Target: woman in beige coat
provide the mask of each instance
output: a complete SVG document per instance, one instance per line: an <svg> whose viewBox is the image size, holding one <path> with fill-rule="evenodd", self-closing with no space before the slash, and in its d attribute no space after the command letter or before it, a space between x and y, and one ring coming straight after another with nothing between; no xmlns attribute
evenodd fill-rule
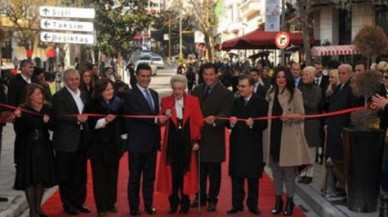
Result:
<svg viewBox="0 0 388 217"><path fill-rule="evenodd" d="M283 201L281 197L283 190L283 182L286 186L287 200L283 215L289 216L292 215L294 205L293 200L295 189L295 178L297 174L297 167L303 165L309 165L313 163L304 134L304 130L303 117L304 113L303 98L301 92L295 88L294 80L288 68L282 67L275 69L272 83L273 87L269 90L266 97L269 103L268 116L281 116L268 121L268 127L264 135L264 160L272 169L275 186L275 193L276 197L275 206L271 213L275 215L280 213L283 209Z"/></svg>

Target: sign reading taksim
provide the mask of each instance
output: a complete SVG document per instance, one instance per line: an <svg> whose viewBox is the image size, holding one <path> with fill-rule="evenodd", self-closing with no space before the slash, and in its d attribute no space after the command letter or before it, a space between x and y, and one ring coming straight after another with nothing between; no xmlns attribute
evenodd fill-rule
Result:
<svg viewBox="0 0 388 217"><path fill-rule="evenodd" d="M41 19L40 22L40 26L42 29L49 30L58 30L71 31L80 32L78 31L85 32L90 32L94 30L94 26L92 22L87 22L69 21L65 20L49 19Z"/></svg>
<svg viewBox="0 0 388 217"><path fill-rule="evenodd" d="M95 17L95 9L89 8L80 8L62 7L42 6L39 9L39 13L41 17L47 17L68 18L77 18L94 19Z"/></svg>
<svg viewBox="0 0 388 217"><path fill-rule="evenodd" d="M285 48L289 45L290 41L290 37L288 33L286 32L280 32L276 34L275 38L275 42L276 46L280 49L284 49Z"/></svg>
<svg viewBox="0 0 388 217"><path fill-rule="evenodd" d="M94 36L93 34L77 34L67 33L47 32L41 32L40 36L40 40L43 42L61 43L80 44L88 44L90 45L95 43Z"/></svg>

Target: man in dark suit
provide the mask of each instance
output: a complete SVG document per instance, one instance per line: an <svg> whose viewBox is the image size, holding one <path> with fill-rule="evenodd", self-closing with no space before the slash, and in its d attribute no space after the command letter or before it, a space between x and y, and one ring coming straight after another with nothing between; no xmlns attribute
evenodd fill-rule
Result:
<svg viewBox="0 0 388 217"><path fill-rule="evenodd" d="M8 86L8 104L12 105L13 106L18 106L24 102L25 91L27 86L28 85L32 83L38 83L38 82L33 76L34 66L32 62L28 60L23 60L21 63L21 73L12 78ZM14 148L14 163L18 165L19 159L20 159L23 147L20 144L18 136L15 137Z"/></svg>
<svg viewBox="0 0 388 217"><path fill-rule="evenodd" d="M315 80L315 84L321 88L321 93L322 95L318 110L319 113L323 113L325 109L326 105L326 100L325 102L326 96L326 91L328 87L329 83L329 76L323 74L323 66L321 62L316 62L315 61L314 66L316 70ZM320 132L320 136L321 140L320 147L318 147L317 153L317 161L320 163L324 162L323 161L323 151L325 143L325 133L324 126L326 123L326 118L321 118L320 121L321 125Z"/></svg>
<svg viewBox="0 0 388 217"><path fill-rule="evenodd" d="M139 198L140 184L142 184L142 189L145 211L151 215L156 213L156 209L153 206L153 198L155 174L157 152L160 148L160 127L156 118L140 119L127 119L128 137L127 141L129 157L129 170L130 172L128 188L128 197L130 209L130 214L134 216L140 214L139 207ZM136 70L136 76L137 84L126 94L124 96L126 110L129 115L147 115L156 116L159 112L159 101L157 92L149 88L149 85L151 81L151 67L147 64L139 64ZM140 183L141 177L142 179L142 183Z"/></svg>
<svg viewBox="0 0 388 217"><path fill-rule="evenodd" d="M291 64L291 68L290 70L294 78L295 86L297 88L299 88L302 84L303 83L301 78L301 74L302 70L301 69L301 65L298 63L294 62Z"/></svg>
<svg viewBox="0 0 388 217"><path fill-rule="evenodd" d="M345 174L343 154L342 141L342 128L350 125L350 114L345 114L341 115L333 116L327 118L327 137L326 154L326 158L331 158L334 164L334 174L337 181L337 192L336 192L338 196L345 196ZM328 112L332 112L350 108L360 105L359 98L355 97L352 92L350 85L350 80L353 72L352 70L352 66L347 64L343 64L338 67L339 77L339 83L334 90L332 95L330 101Z"/></svg>
<svg viewBox="0 0 388 217"><path fill-rule="evenodd" d="M2 81L0 81L0 103L5 103L5 97L4 86ZM2 142L2 136L3 128L5 125L5 124L0 122L0 161L1 159ZM7 202L8 200L8 198L3 197L2 198L0 194L0 202ZM4 110L4 108L0 107L0 112L2 112L1 116L4 115L5 115ZM1 121L5 121L7 120L3 120Z"/></svg>
<svg viewBox="0 0 388 217"><path fill-rule="evenodd" d="M231 92L218 81L218 74L216 66L211 63L204 63L201 70L203 75L204 83L201 84L194 88L192 94L200 99L200 103L205 122L201 132L202 134L202 138L200 142L200 194L201 200L198 202L198 198L193 202L192 206L196 206L199 204L206 205L207 200L209 202L207 209L210 213L216 211L221 182L221 164L225 159L225 120L217 120L216 117L229 117L231 113L233 96ZM207 181L209 178L209 192L207 189Z"/></svg>
<svg viewBox="0 0 388 217"><path fill-rule="evenodd" d="M88 100L87 94L79 89L80 80L80 76L76 70L69 69L64 72L64 78L65 86L53 96L53 110L55 126L53 136L53 143L56 153L59 178L59 189L64 211L68 214L73 215L80 213L88 213L91 211L83 205L86 198L87 166L86 145L87 120L87 116L82 114L84 107Z"/></svg>
<svg viewBox="0 0 388 217"><path fill-rule="evenodd" d="M229 175L231 176L232 184L232 208L226 212L232 214L242 211L244 206L243 203L245 195L244 186L245 179L248 183L248 197L246 201L249 210L253 215L262 213L258 207L259 189L259 179L262 175L264 165L263 160L263 141L262 132L267 126L267 120L253 120L253 118L266 116L268 112L268 102L262 97L254 93L254 79L242 74L239 78L239 83L238 87L240 95L239 98L234 99L233 104L232 116L230 120L231 135L230 140ZM237 121L237 119L245 119L245 121Z"/></svg>
<svg viewBox="0 0 388 217"><path fill-rule="evenodd" d="M255 68L251 68L249 72L250 77L254 80L254 88L253 90L255 94L260 96L264 98L266 94L268 89L263 85L260 82L261 79L259 70Z"/></svg>

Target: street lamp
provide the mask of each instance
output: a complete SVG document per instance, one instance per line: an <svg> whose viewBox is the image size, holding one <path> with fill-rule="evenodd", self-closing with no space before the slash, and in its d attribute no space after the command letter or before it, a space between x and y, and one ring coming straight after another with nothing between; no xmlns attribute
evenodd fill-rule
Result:
<svg viewBox="0 0 388 217"><path fill-rule="evenodd" d="M182 28L182 10L180 10L179 15L179 59L181 60L183 57L183 45ZM182 1L180 1L180 8L182 8Z"/></svg>

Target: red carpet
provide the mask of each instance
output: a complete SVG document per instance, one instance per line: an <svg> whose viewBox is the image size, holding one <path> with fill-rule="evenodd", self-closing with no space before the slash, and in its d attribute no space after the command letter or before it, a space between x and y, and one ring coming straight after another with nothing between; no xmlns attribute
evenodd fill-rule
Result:
<svg viewBox="0 0 388 217"><path fill-rule="evenodd" d="M222 169L222 181L221 192L219 197L219 201L216 212L212 213L207 212L205 206L201 211L201 216L206 217L215 216L213 217L226 216L255 216L248 212L246 207L244 211L237 214L231 215L226 214L226 211L231 208L231 187L230 178L228 175L228 171L227 162L224 162ZM115 214L109 213L106 217L115 216L129 217L129 208L127 200L128 165L127 155L124 155L120 164L118 190L118 197L116 206L120 212ZM260 186L259 207L263 213L260 216L268 217L273 216L270 212L274 204L274 188L272 180L265 174L260 181ZM198 216L198 208L192 208L187 215L173 214L175 215L169 214L167 212L169 205L167 195L161 193L155 192L154 197L154 205L157 210L156 216ZM43 206L43 210L51 217L59 217L71 216L67 215L63 212L62 205L60 200L59 191L56 191L46 202ZM93 210L91 214L76 215L80 217L98 216L97 215L94 203L92 185L90 164L88 167L88 190L87 199L85 205ZM297 207L295 207L293 217L301 217L306 215ZM149 216L148 214L142 211L142 216ZM139 208L142 209L142 202Z"/></svg>

